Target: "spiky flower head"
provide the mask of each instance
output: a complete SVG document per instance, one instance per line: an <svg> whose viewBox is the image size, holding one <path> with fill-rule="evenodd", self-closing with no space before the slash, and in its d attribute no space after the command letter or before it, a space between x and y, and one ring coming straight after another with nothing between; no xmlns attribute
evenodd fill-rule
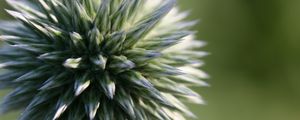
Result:
<svg viewBox="0 0 300 120"><path fill-rule="evenodd" d="M14 89L6 98L1 107L2 112L19 109L24 109L19 120L143 120L184 120L185 116L195 117L182 102L185 101L199 104L203 103L200 96L189 88L189 86L206 86L207 84L201 80L208 76L198 68L203 64L199 59L207 54L198 50L204 43L193 39L194 32L188 29L197 22L184 20L188 13L180 13L175 6L176 0L33 0L6 0L17 11L7 10L9 14L16 18L17 22L1 22L0 30L2 34L0 38L6 43L0 50L1 63L0 67L5 70L0 76L0 88Z"/></svg>

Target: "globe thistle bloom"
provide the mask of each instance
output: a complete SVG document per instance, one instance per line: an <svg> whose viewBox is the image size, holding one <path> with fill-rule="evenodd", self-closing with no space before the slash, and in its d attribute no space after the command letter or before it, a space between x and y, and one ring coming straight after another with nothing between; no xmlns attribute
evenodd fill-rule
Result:
<svg viewBox="0 0 300 120"><path fill-rule="evenodd" d="M7 95L1 107L1 113L19 109L23 110L19 120L141 120L183 120L187 117L195 117L182 102L189 102L199 104L203 103L200 96L188 87L193 86L207 86L203 79L209 77L199 69L203 64L199 59L207 54L198 50L205 44L203 42L194 40L195 32L188 30L197 22L184 20L188 14L184 12L179 12L175 6L176 0L37 0L33 1L27 0L6 0L16 10L7 10L8 13L17 19L18 21L0 22L0 39L6 43L0 50L0 67L3 71L0 76L0 89L14 89L11 93Z"/></svg>

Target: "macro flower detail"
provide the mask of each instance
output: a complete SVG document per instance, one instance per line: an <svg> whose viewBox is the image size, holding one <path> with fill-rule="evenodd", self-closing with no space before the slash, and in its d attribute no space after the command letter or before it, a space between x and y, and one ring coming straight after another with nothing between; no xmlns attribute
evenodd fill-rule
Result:
<svg viewBox="0 0 300 120"><path fill-rule="evenodd" d="M203 104L202 97L188 87L193 86L208 86L203 80L209 76L199 69L204 63L200 60L207 53L198 50L206 43L194 39L195 31L188 30L198 22L184 20L187 16L188 12L179 12L176 6L176 0L37 0L33 1L27 0L6 0L15 10L6 11L18 21L0 21L0 38L4 43L0 50L0 67L3 71L0 76L0 89L12 89L11 93L7 95L1 106L2 113L20 109L23 111L19 119L24 120L141 120L183 120L187 117L195 117L191 111L185 106L183 102Z"/></svg>

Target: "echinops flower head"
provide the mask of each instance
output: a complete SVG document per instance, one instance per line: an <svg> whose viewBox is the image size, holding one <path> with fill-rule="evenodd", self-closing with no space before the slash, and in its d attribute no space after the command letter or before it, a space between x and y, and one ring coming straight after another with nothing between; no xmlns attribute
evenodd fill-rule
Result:
<svg viewBox="0 0 300 120"><path fill-rule="evenodd" d="M12 89L11 93L7 95L1 106L1 112L5 113L14 110L23 110L19 120L184 120L188 117L196 117L186 106L183 102L200 104L204 103L200 96L188 87L195 86L207 86L203 79L209 78L207 74L199 69L204 63L200 60L207 53L198 50L206 44L194 38L196 32L189 29L198 21L185 21L189 12L180 12L176 6L176 0L6 0L16 10L6 10L10 15L14 17L17 21L0 21L0 38L4 43L0 50L0 67L2 71L0 78L0 89Z"/></svg>

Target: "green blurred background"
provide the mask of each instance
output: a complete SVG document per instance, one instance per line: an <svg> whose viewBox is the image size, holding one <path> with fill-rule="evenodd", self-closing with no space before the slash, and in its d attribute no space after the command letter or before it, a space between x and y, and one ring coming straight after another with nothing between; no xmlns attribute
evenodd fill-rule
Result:
<svg viewBox="0 0 300 120"><path fill-rule="evenodd" d="M300 22L300 0L180 0L179 4L182 10L191 10L191 15L190 19L201 19L201 23L194 27L199 31L198 38L207 41L209 44L204 49L212 54L205 59L206 63L205 70L212 76L209 82L212 87L196 89L203 95L208 104L204 106L199 106L191 105L192 110L198 115L200 120L300 120ZM0 116L0 120L15 120L19 113L11 113L9 114ZM7 16L2 8L8 8L3 1L0 4L0 15L1 19L7 19ZM0 99L5 94L5 90L0 93Z"/></svg>

